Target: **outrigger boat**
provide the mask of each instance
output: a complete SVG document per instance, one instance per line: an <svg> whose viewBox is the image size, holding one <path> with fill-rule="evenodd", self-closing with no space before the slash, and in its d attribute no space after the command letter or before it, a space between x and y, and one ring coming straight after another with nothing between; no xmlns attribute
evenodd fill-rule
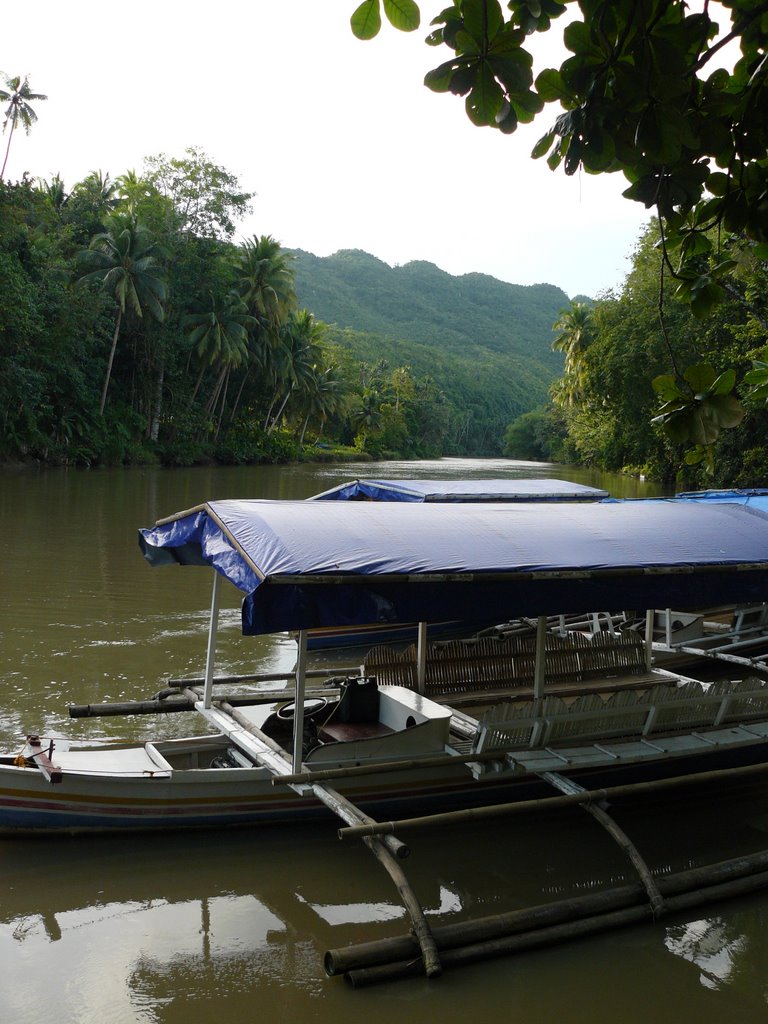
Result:
<svg viewBox="0 0 768 1024"><path fill-rule="evenodd" d="M330 951L325 968L360 985L418 970L436 977L447 963L460 963L547 940L611 926L768 884L768 852L657 881L638 851L605 809L604 800L651 789L765 773L768 768L768 683L762 678L706 685L651 667L651 643L637 636L553 641L546 617L604 607L693 607L758 601L768 586L768 515L731 504L429 504L283 502L278 501L211 501L140 531L140 547L151 565L209 566L214 570L206 669L199 685L183 685L179 697L156 697L146 711L194 710L215 730L209 735L88 750L29 735L22 752L0 757L0 832L12 834L160 829L295 821L333 812L344 823L340 837L359 836L391 875L411 919L413 933L391 951ZM581 804L619 843L640 875L638 885L526 913L532 937L518 936L522 918L514 914L467 924L472 939L431 929L399 863L409 850L397 834L409 828L478 816ZM221 694L214 673L220 588L225 578L243 591L242 626L246 636L298 629L300 638L292 702L256 693ZM420 643L413 664L382 657L364 674L339 680L325 692L307 692L306 631L317 626L419 620ZM427 650L427 621L491 614L498 609L538 619L534 636L476 641L481 646ZM457 699L486 697L495 688L495 700L472 713ZM575 921L570 932L541 928L541 921Z"/></svg>
<svg viewBox="0 0 768 1024"><path fill-rule="evenodd" d="M546 638L546 615L623 603L654 608L661 600L682 607L757 599L768 585L768 516L731 505L514 505L412 505L342 502L333 508L314 502L213 501L141 531L140 544L150 565L212 566L214 583L206 670L200 691L182 693L178 706L193 707L213 728L213 735L97 749L69 749L59 740L29 737L22 752L3 756L0 765L0 828L3 832L84 831L230 825L311 817L331 806L351 824L400 809L491 803L547 791L541 775L558 769L587 787L609 775L624 780L762 761L768 753L768 692L762 679L709 687L651 667L649 645L637 636L593 641ZM501 607L513 614L535 615L541 627L533 636L429 652L424 643L410 665L375 658L362 677L345 680L306 703L306 630L321 625L436 619L491 613ZM298 629L301 637L292 706L259 693L221 699L213 691L220 583L226 578L243 591L242 624L246 636ZM452 694L465 705L490 688L498 699L475 716L444 703ZM337 806L316 781L341 772L343 796Z"/></svg>

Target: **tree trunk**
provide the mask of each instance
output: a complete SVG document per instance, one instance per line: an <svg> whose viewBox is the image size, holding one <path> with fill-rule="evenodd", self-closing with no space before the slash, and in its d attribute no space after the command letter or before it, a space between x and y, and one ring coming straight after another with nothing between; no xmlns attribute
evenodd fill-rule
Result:
<svg viewBox="0 0 768 1024"><path fill-rule="evenodd" d="M305 418L301 432L299 443L301 447L304 443L304 438L310 417L309 413Z"/></svg>
<svg viewBox="0 0 768 1024"><path fill-rule="evenodd" d="M270 424L272 414L272 410L277 400L278 395L277 391L276 391L270 404L265 420L263 430L268 431Z"/></svg>
<svg viewBox="0 0 768 1024"><path fill-rule="evenodd" d="M107 393L110 381L114 357L115 353L120 329L122 316L122 310L119 306L115 330L113 336L111 349L101 397L99 413L103 416Z"/></svg>
<svg viewBox="0 0 768 1024"><path fill-rule="evenodd" d="M229 425L231 426L234 420L235 416L244 388L246 382L250 373L252 366L250 363L245 372L240 386L237 393L229 420Z"/></svg>
<svg viewBox="0 0 768 1024"><path fill-rule="evenodd" d="M268 427L267 433L271 433L277 425L283 413L293 389L290 387L287 392L284 399L278 411L275 415L269 428Z"/></svg>
<svg viewBox="0 0 768 1024"><path fill-rule="evenodd" d="M206 415L213 416L227 371L227 367L223 367L221 372L217 380L212 393L206 406Z"/></svg>
<svg viewBox="0 0 768 1024"><path fill-rule="evenodd" d="M227 367L220 407L218 420L214 437L214 441L218 441L220 431L224 414L229 381L230 377L230 368Z"/></svg>
<svg viewBox="0 0 768 1024"><path fill-rule="evenodd" d="M194 405L195 400L202 382L206 368L204 364L200 370L189 404L190 408Z"/></svg>
<svg viewBox="0 0 768 1024"><path fill-rule="evenodd" d="M157 381L154 407L151 420L150 433L150 441L157 442L159 434L160 423L162 411L162 402L164 379L164 358L160 364Z"/></svg>
<svg viewBox="0 0 768 1024"><path fill-rule="evenodd" d="M0 181L3 180L8 158L10 149L11 142L15 127L16 122L15 119L11 118L11 128L9 133L7 146L2 168L0 171Z"/></svg>

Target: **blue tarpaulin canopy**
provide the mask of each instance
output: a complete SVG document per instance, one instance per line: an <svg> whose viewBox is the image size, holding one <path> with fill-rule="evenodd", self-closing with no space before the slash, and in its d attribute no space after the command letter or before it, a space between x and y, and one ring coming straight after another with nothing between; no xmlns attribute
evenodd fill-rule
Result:
<svg viewBox="0 0 768 1024"><path fill-rule="evenodd" d="M209 564L245 592L242 632L255 634L334 625L517 617L591 611L598 609L692 608L764 599L768 593L768 514L730 503L648 502L573 504L492 504L339 502L333 505L303 501L213 501L140 532L140 545L150 564Z"/></svg>
<svg viewBox="0 0 768 1024"><path fill-rule="evenodd" d="M455 480L409 479L396 480L382 479L359 479L345 483L314 496L310 500L360 500L421 502L580 501L595 501L608 497L607 491L585 485L557 479L502 479L465 479Z"/></svg>

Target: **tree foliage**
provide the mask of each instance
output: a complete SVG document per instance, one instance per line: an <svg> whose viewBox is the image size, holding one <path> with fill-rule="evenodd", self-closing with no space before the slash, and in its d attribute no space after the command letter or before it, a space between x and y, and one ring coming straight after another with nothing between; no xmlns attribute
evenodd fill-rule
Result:
<svg viewBox="0 0 768 1024"><path fill-rule="evenodd" d="M4 80L5 88L0 88L0 102L9 104L4 112L3 131L9 134L2 166L0 170L0 182L4 177L14 131L20 125L28 135L32 126L37 120L37 115L31 104L38 101L43 101L47 99L47 95L32 92L29 82L28 76L9 76L0 72L0 77Z"/></svg>
<svg viewBox="0 0 768 1024"><path fill-rule="evenodd" d="M589 316L590 342L576 368L570 367L552 390L567 431L562 448L580 461L610 470L629 469L671 481L680 472L684 486L756 484L768 474L768 451L764 442L768 389L764 389L768 334L760 319L765 306L764 275L759 264L753 265L753 277L743 275L742 286L760 305L748 310L739 297L728 297L703 324L686 305L670 303L662 325L659 317L658 230L649 227L639 242L631 271L621 292L604 296L594 304ZM678 358L688 366L679 377L665 371L672 337ZM571 402L557 402L563 393L574 396ZM518 423L513 439L521 435L525 424ZM557 432L544 434L557 441ZM670 291L675 286L667 280L665 287ZM740 450L750 453L747 461Z"/></svg>
<svg viewBox="0 0 768 1024"><path fill-rule="evenodd" d="M716 5L705 0L698 8L686 0L509 0L504 10L498 0L456 0L435 16L427 43L450 50L452 55L425 76L426 86L463 97L471 122L509 134L556 103L561 109L531 153L567 174L621 172L628 183L623 195L655 212L660 229L661 275L675 281L673 296L687 304L697 318L707 317L716 305L735 295L747 304L740 273L746 261L768 261L768 3L763 0L728 0ZM702 399L696 365L683 370L670 352L673 382L658 384L664 405L658 414L673 436L709 450L722 429L739 419L732 391L724 392L728 378L720 378L716 393ZM533 63L539 34L550 32L560 18L565 25L562 36L568 55L558 67L545 68L534 76ZM368 0L352 16L352 30L367 39L380 22L378 0ZM417 10L406 23L387 3L383 7L394 27L412 29L418 26ZM738 51L730 66L721 66L724 48Z"/></svg>
<svg viewBox="0 0 768 1024"><path fill-rule="evenodd" d="M293 257L270 235L255 236L237 246L227 237L245 197L235 178L195 153L165 168L163 157L151 158L146 173L130 171L115 178L97 170L68 189L61 179L0 185L0 458L83 465L159 461L174 466L216 459L227 462L281 461L314 451L317 438L351 447L356 430L352 412L354 392L362 393L364 371L355 355L334 344L326 325L297 304ZM402 452L433 454L441 452L450 426L432 407L442 409L440 393L405 370L398 378L396 402L409 427L390 442L403 444Z"/></svg>

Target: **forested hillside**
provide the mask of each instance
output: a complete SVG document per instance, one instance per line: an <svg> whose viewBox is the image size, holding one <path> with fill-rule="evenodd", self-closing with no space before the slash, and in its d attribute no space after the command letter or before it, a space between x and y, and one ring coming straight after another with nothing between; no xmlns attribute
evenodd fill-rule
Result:
<svg viewBox="0 0 768 1024"><path fill-rule="evenodd" d="M552 325L569 300L562 290L548 283L531 286L512 285L478 273L454 277L430 263L416 261L396 268L360 250L344 250L324 259L302 251L295 252L296 288L300 304L332 326L331 338L367 364L383 359L393 367L408 365L416 376L430 375L454 409L452 440L457 449L475 454L491 454L499 452L504 429L511 420L547 400L549 384L562 369L562 355L552 352Z"/></svg>
<svg viewBox="0 0 768 1024"><path fill-rule="evenodd" d="M416 457L501 453L506 424L544 400L563 358L551 350L551 325L568 299L555 287L517 288L477 274L457 279L423 262L395 269L364 253L346 251L326 260L285 251L269 234L234 243L235 230L251 199L228 172L192 148L181 160L160 154L146 159L143 173L128 172L115 179L96 171L70 188L59 178L0 184L0 460L82 465L152 462L175 465L205 461L246 462L325 457Z"/></svg>

